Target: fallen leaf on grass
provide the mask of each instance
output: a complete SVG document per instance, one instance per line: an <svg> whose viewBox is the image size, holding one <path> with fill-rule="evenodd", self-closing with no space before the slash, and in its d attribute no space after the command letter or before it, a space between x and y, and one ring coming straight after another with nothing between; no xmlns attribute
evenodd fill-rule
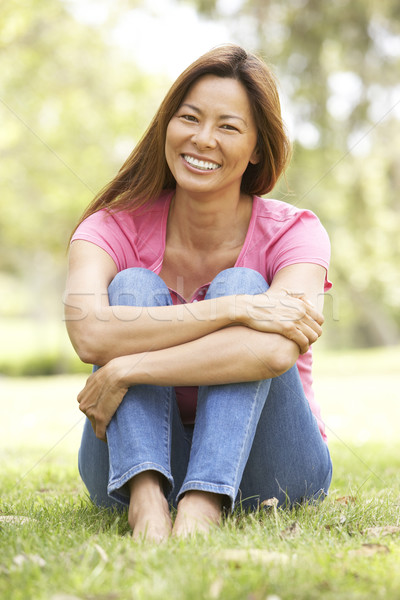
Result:
<svg viewBox="0 0 400 600"><path fill-rule="evenodd" d="M274 507L276 508L278 506L279 502L277 498L273 497L273 498L268 499L261 502L261 506L266 507Z"/></svg>
<svg viewBox="0 0 400 600"><path fill-rule="evenodd" d="M400 534L400 526L377 526L375 527L371 527L364 530L362 532L363 535L369 535L373 537L387 536L389 535Z"/></svg>
<svg viewBox="0 0 400 600"><path fill-rule="evenodd" d="M352 504L356 502L356 497L354 496L345 496L337 498L336 498L335 502L342 504L349 505L347 504Z"/></svg>
<svg viewBox="0 0 400 600"><path fill-rule="evenodd" d="M269 564L272 562L278 562L285 565L289 560L289 556L283 553L282 553L260 549L227 549L219 551L216 555L217 558L234 563L238 566L249 563L249 561L257 562L263 564Z"/></svg>
<svg viewBox="0 0 400 600"><path fill-rule="evenodd" d="M356 549L349 552L349 556L373 556L377 554L386 554L390 552L389 548L385 545L379 544L367 544L362 544L361 548Z"/></svg>
<svg viewBox="0 0 400 600"><path fill-rule="evenodd" d="M301 529L299 523L296 521L290 525L280 532L280 537L285 538L292 538L297 536L301 534Z"/></svg>
<svg viewBox="0 0 400 600"><path fill-rule="evenodd" d="M3 523L26 524L34 521L36 520L25 516L10 515L6 515L4 516L0 516L0 525L3 521Z"/></svg>

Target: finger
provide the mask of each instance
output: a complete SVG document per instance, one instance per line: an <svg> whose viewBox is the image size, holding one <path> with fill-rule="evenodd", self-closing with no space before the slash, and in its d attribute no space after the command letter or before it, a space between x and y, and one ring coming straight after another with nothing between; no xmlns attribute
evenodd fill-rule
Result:
<svg viewBox="0 0 400 600"><path fill-rule="evenodd" d="M325 320L323 314L316 310L314 310L308 315L320 326L322 326Z"/></svg>
<svg viewBox="0 0 400 600"><path fill-rule="evenodd" d="M305 353L309 347L309 341L308 337L304 334L302 330L298 328L294 328L290 327L284 332L282 332L282 335L293 342L296 343L299 348L301 354Z"/></svg>
<svg viewBox="0 0 400 600"><path fill-rule="evenodd" d="M301 348L300 349L300 354L303 355L307 353L310 347L310 346L311 345L307 344Z"/></svg>
<svg viewBox="0 0 400 600"><path fill-rule="evenodd" d="M305 309L305 313L304 317L310 318L312 322L316 322L320 327L322 325L324 321L324 317L322 313L315 308L312 304L307 301L302 301L303 305Z"/></svg>
<svg viewBox="0 0 400 600"><path fill-rule="evenodd" d="M313 304L307 300L303 301L308 305L309 309L308 307L307 313L317 322L321 325L322 325L324 321L324 317L322 313Z"/></svg>
<svg viewBox="0 0 400 600"><path fill-rule="evenodd" d="M81 403L82 400L85 396L87 392L88 388L89 380L91 378L88 378L86 382L85 386L78 394L77 399L78 403Z"/></svg>
<svg viewBox="0 0 400 600"><path fill-rule="evenodd" d="M299 346L300 354L305 354L308 350L310 346L309 340L304 334L298 336L298 341L294 340L297 344Z"/></svg>
<svg viewBox="0 0 400 600"><path fill-rule="evenodd" d="M302 354L308 351L309 347L318 340L322 333L322 330L320 326L314 322L312 322L312 327L303 322L299 324L298 323L298 327L290 332L286 337L288 337L298 345L300 350Z"/></svg>
<svg viewBox="0 0 400 600"><path fill-rule="evenodd" d="M96 436L99 440L104 441L106 441L106 436L105 427L97 425L96 430L95 429Z"/></svg>
<svg viewBox="0 0 400 600"><path fill-rule="evenodd" d="M297 327L300 332L308 339L309 344L315 343L322 334L322 329L320 325L315 321L309 318L301 321L297 323Z"/></svg>
<svg viewBox="0 0 400 600"><path fill-rule="evenodd" d="M315 308L315 304L313 303L307 298L303 296L302 298L304 302L310 306L310 307Z"/></svg>
<svg viewBox="0 0 400 600"><path fill-rule="evenodd" d="M307 339L309 344L310 345L314 343L319 339L320 335L313 329L309 328L303 331L303 332Z"/></svg>
<svg viewBox="0 0 400 600"><path fill-rule="evenodd" d="M307 314L310 314L313 318L319 322L323 317L322 313L316 308L316 305L307 298L304 293L288 293L288 296L296 300L297 304L288 305L284 304L286 306L293 306L294 309L296 306L299 311L305 310ZM303 308L298 308L301 306Z"/></svg>
<svg viewBox="0 0 400 600"><path fill-rule="evenodd" d="M302 329L304 333L308 336L307 332L312 331L317 337L316 339L322 335L322 328L321 326L318 322L311 318L307 318L302 321L299 325Z"/></svg>

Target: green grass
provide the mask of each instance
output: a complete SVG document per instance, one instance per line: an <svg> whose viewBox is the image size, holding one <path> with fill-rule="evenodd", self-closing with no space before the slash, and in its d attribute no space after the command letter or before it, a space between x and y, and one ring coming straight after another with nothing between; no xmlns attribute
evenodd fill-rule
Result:
<svg viewBox="0 0 400 600"><path fill-rule="evenodd" d="M381 446L370 445L365 457L371 468L380 474L380 479L359 477L357 460L349 458L344 448L334 447L336 472L332 493L322 505L248 515L238 513L228 519L221 529L208 538L184 542L170 541L164 546L143 546L131 540L126 516L99 510L86 501L74 467L61 455L56 454L44 461L22 481L17 481L20 468L26 469L30 461L10 452L5 456L8 466L2 478L1 514L27 516L32 520L25 524L2 524L0 536L0 594L3 599L26 600L81 598L86 600L151 599L169 598L184 599L210 598L264 600L269 596L310 600L320 598L397 598L400 594L400 574L398 568L400 556L399 536L370 535L365 531L372 526L400 525L399 490L400 446L395 447L391 461ZM300 529L291 536L283 532L296 522ZM349 495L348 504L337 499ZM236 550L236 555L227 555L227 550ZM372 549L364 544L376 544Z"/></svg>
<svg viewBox="0 0 400 600"><path fill-rule="evenodd" d="M5 427L0 446L2 470L0 516L27 516L31 521L8 523L0 519L0 597L4 600L128 600L182 599L271 600L282 599L311 600L323 598L329 600L388 599L400 597L400 533L385 534L384 528L372 534L368 529L374 527L400 526L400 442L398 438L400 407L398 396L400 377L395 358L398 349L384 351L321 355L317 361L317 389L327 423L334 466L334 476L329 497L319 506L305 506L290 510L273 509L255 514L236 513L208 538L185 541L170 540L165 546L139 545L130 538L126 515L98 510L88 502L76 468L76 454L82 422L74 400L84 381L84 376L0 380L0 420ZM287 529L295 525L292 535Z"/></svg>

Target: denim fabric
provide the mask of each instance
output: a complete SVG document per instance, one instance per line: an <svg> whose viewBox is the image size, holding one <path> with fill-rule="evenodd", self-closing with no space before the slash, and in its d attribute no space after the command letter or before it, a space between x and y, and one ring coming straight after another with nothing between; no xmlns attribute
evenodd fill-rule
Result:
<svg viewBox="0 0 400 600"><path fill-rule="evenodd" d="M107 445L96 438L88 420L85 424L79 456L80 473L93 501L102 506L116 506L130 502L126 483L135 475L146 470L156 470L164 476L166 495L171 504L176 504L182 494L189 490L200 490L223 494L232 510L237 502L244 508L255 509L265 499L276 497L280 504L300 502L321 497L327 494L332 474L330 455L304 393L298 372L296 365L282 376L255 382L199 387L195 427L182 425L173 387L139 385L130 388L107 428ZM119 272L109 287L110 305L160 306L172 304L168 288L156 274L140 267ZM220 272L209 286L205 299L235 294L256 294L267 291L268 285L258 272L245 268L233 268Z"/></svg>

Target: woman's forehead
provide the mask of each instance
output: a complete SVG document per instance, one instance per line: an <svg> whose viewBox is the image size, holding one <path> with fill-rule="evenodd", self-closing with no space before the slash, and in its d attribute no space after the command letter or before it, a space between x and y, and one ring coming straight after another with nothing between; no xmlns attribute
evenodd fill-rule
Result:
<svg viewBox="0 0 400 600"><path fill-rule="evenodd" d="M243 111L247 113L252 111L250 100L245 86L237 79L207 74L199 78L191 85L183 99L181 105L189 103L194 103L200 105L197 107L206 106L211 106L217 109L226 110L226 109Z"/></svg>

